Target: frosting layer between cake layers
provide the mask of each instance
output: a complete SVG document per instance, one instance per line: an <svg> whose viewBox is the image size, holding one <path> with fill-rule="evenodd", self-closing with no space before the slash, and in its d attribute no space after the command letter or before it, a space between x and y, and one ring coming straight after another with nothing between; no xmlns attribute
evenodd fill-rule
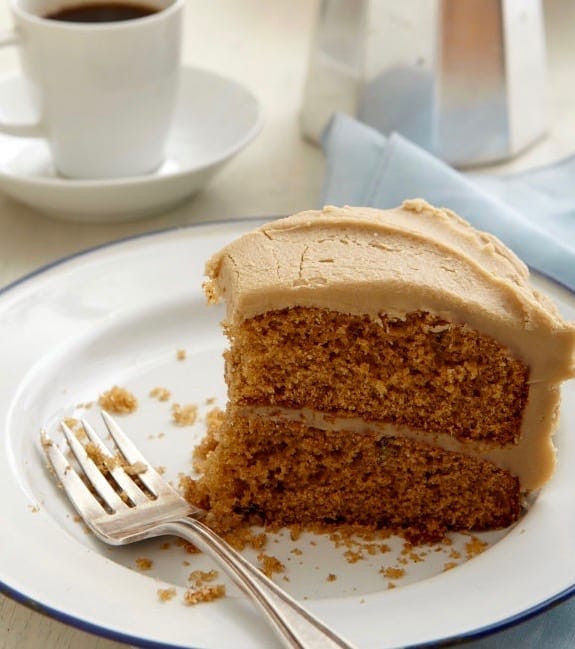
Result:
<svg viewBox="0 0 575 649"><path fill-rule="evenodd" d="M575 327L563 319L553 304L530 286L528 268L494 236L478 231L449 210L437 209L420 200L411 200L394 210L325 207L322 211L308 211L265 225L228 245L208 262L206 291L212 301L226 299L228 324L233 327L262 313L297 306L319 308L346 314L367 315L377 323L382 313L402 320L408 312L428 312L447 321L465 325L496 340L529 367L529 395L518 443L501 447L408 430L393 430L393 434L406 436L469 455L484 457L519 477L523 491L538 488L550 477L554 466L554 451L551 436L558 420L559 382L575 375ZM380 429L389 436L391 429L383 424ZM345 429L346 421L337 425Z"/></svg>

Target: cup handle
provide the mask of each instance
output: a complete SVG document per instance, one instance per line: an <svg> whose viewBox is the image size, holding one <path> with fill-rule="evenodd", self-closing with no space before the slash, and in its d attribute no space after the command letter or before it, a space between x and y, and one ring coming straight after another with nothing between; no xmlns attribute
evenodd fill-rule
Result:
<svg viewBox="0 0 575 649"><path fill-rule="evenodd" d="M38 137L43 135L44 131L40 122L17 124L18 123L12 124L0 121L0 133L17 136L26 137ZM11 46L17 46L21 43L21 39L16 31L7 31L0 33L0 48Z"/></svg>

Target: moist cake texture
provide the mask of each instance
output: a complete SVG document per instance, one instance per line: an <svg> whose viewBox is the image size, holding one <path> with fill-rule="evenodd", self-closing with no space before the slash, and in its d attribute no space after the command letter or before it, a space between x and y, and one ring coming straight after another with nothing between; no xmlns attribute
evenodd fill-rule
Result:
<svg viewBox="0 0 575 649"><path fill-rule="evenodd" d="M188 497L209 510L212 523L223 530L248 521L276 526L350 523L401 530L415 538L434 538L449 530L480 530L509 525L520 516L523 495L542 486L552 474L556 457L551 437L557 425L561 382L575 375L575 326L564 321L553 304L530 286L528 268L494 236L479 232L449 210L434 208L421 200L412 200L393 210L344 207L305 212L267 224L229 244L208 262L205 290L211 302L226 300L227 311L224 329L230 343L224 358L229 401L219 426L212 428L197 453L199 479L187 481Z"/></svg>

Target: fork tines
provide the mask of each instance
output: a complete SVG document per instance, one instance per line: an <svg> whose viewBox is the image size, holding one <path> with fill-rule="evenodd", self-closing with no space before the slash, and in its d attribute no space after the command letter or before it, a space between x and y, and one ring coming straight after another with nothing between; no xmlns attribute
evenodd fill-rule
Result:
<svg viewBox="0 0 575 649"><path fill-rule="evenodd" d="M96 494L100 501L101 513L115 512L131 506L142 505L159 496L161 492L170 489L158 474L150 465L107 412L102 410L101 414L107 430L115 444L119 454L114 456L89 423L85 419L80 420L89 442L84 446L66 423L62 422L61 427L67 442L76 460L83 471L90 489L71 466L69 461L47 435L43 433L43 443L44 449L58 477L69 496L76 506L84 511L89 499L97 503L94 497ZM76 501L81 493L81 503Z"/></svg>

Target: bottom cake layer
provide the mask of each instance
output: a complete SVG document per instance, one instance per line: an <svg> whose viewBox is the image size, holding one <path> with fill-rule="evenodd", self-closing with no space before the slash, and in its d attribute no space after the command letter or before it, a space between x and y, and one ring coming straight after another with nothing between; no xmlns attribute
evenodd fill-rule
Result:
<svg viewBox="0 0 575 649"><path fill-rule="evenodd" d="M186 495L191 502L208 510L210 523L223 532L243 523L255 523L275 526L333 524L357 524L403 532L413 540L424 541L440 538L447 530L476 531L507 526L518 519L521 509L521 497L518 479L489 462L446 451L412 440L346 431L332 432L309 427L297 422L274 422L267 418L234 416L227 413L218 426L213 426L196 453L196 467L200 475L199 479L185 481Z"/></svg>

